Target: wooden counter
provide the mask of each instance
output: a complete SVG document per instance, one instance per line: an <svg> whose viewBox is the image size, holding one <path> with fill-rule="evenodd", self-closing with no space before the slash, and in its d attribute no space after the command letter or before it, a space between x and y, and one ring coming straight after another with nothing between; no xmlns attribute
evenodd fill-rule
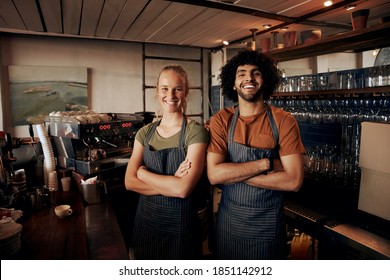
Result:
<svg viewBox="0 0 390 280"><path fill-rule="evenodd" d="M56 260L109 259L113 260L128 259L128 253L116 219L115 215L109 202L105 201L97 204L88 205L83 202L81 195L78 191L73 191L67 192L57 191L52 199L53 205L68 204L72 206L73 214L63 219L58 218L55 214L53 206L48 206L44 208L27 213L18 221L23 227L21 235L21 250L15 255L11 257L14 259L32 259L41 260L52 259Z"/></svg>
<svg viewBox="0 0 390 280"><path fill-rule="evenodd" d="M386 239L364 229L348 224L341 224L334 227L325 226L326 232L333 238L361 252L367 256L369 256L373 259L377 259L390 260L390 240Z"/></svg>
<svg viewBox="0 0 390 280"><path fill-rule="evenodd" d="M390 223L371 215L361 213L357 208L358 194L355 188L336 185L324 180L316 180L306 176L304 183L300 191L295 193L285 193L284 210L287 222L291 226L311 236L318 241L318 259L390 259Z"/></svg>

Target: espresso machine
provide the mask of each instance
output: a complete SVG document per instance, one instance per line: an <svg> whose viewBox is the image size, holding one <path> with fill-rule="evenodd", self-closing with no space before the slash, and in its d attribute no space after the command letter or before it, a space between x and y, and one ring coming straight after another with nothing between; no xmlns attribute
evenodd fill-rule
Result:
<svg viewBox="0 0 390 280"><path fill-rule="evenodd" d="M116 113L93 114L89 113L82 115L72 115L68 112L54 115L49 115L46 119L46 126L48 130L48 134L52 137L57 158L57 165L62 168L69 169L83 175L89 175L126 165L131 154L136 132L144 125L144 120L143 116L138 114Z"/></svg>

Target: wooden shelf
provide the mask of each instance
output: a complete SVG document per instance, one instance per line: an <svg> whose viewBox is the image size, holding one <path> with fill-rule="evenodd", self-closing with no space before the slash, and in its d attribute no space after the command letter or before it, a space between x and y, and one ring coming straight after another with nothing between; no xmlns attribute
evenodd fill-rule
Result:
<svg viewBox="0 0 390 280"><path fill-rule="evenodd" d="M336 97L338 96L343 97L349 95L356 95L358 96L370 94L373 95L380 94L385 92L389 92L390 94L390 86L382 86L380 87L374 87L355 89L345 89L323 90L311 91L289 92L277 92L271 96L273 97L271 98L286 97L298 97L298 96L302 97L319 96L317 97L324 96L328 96L330 95Z"/></svg>
<svg viewBox="0 0 390 280"><path fill-rule="evenodd" d="M316 41L312 42L270 51L266 53L270 55L279 61L285 61L298 59L338 52L351 51L355 51L355 52L390 46L390 22L385 23L365 28L365 29L354 31L350 31L343 33L320 39Z"/></svg>

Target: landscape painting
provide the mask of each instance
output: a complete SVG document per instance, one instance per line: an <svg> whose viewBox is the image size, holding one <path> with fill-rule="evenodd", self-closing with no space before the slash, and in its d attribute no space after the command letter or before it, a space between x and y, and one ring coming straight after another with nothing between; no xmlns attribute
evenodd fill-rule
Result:
<svg viewBox="0 0 390 280"><path fill-rule="evenodd" d="M9 90L10 94L9 99L10 103L11 125L16 126L39 123L43 123L45 118L50 112L57 111L65 111L84 110L88 109L88 68L80 67L35 66L9 66Z"/></svg>

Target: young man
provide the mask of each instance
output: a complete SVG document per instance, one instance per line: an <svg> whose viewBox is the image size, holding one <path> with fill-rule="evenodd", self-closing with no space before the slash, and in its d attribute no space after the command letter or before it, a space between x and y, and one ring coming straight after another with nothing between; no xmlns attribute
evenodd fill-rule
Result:
<svg viewBox="0 0 390 280"><path fill-rule="evenodd" d="M210 143L207 156L207 170L210 183L222 187L222 195L217 219L216 234L216 258L221 259L285 259L287 255L286 248L286 232L283 209L283 191L298 191L302 185L304 174L304 163L303 159L304 149L300 136L298 124L291 114L265 103L276 89L280 80L279 73L274 60L256 51L245 50L240 52L234 57L222 68L220 76L223 94L234 101L238 101L238 107L231 107L223 109L213 116L210 123Z"/></svg>

